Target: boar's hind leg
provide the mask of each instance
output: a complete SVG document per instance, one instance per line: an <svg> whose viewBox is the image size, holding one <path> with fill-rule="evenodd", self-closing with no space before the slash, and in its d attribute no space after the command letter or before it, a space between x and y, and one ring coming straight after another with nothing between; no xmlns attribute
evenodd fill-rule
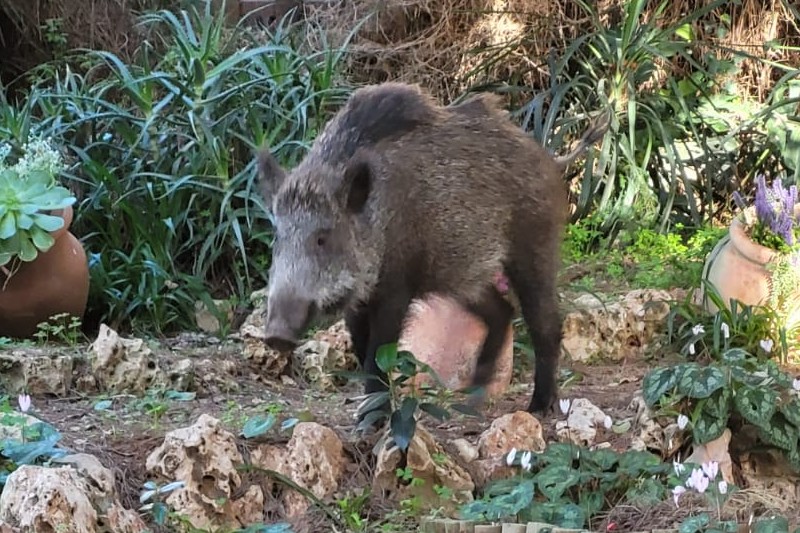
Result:
<svg viewBox="0 0 800 533"><path fill-rule="evenodd" d="M556 287L557 255L557 245L548 246L546 242L538 241L529 234L517 236L511 260L507 268L509 280L520 304L522 314L532 338L535 356L534 392L527 411L544 414L552 408L557 397L557 389L556 374L558 366L562 333Z"/></svg>
<svg viewBox="0 0 800 533"><path fill-rule="evenodd" d="M467 304L467 309L485 322L487 326L487 333L479 353L473 378L473 385L483 387L489 384L494 375L498 356L506 339L509 325L513 316L513 308L492 284L486 288L483 296L479 302Z"/></svg>

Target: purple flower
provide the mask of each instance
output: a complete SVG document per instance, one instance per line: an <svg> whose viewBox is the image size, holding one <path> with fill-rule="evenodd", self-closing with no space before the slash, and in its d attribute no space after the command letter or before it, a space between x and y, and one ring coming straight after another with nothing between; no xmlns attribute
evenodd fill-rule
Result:
<svg viewBox="0 0 800 533"><path fill-rule="evenodd" d="M797 187L793 185L786 189L780 179L774 181L771 188L767 187L763 174L756 177L755 206L758 224L762 228L769 231L778 236L791 248L794 244L794 237L795 221L794 210L798 195ZM740 196L734 194L734 199L738 204L741 200Z"/></svg>

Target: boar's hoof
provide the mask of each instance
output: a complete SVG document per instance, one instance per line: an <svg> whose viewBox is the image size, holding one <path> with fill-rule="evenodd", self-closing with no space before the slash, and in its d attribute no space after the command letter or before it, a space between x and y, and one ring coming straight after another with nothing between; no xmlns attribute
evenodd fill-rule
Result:
<svg viewBox="0 0 800 533"><path fill-rule="evenodd" d="M283 353L290 352L297 346L297 342L293 340L289 339L284 336L268 336L265 341L267 346L279 352Z"/></svg>
<svg viewBox="0 0 800 533"><path fill-rule="evenodd" d="M555 396L551 396L537 395L534 393L527 410L529 413L538 415L541 417L552 413L557 402Z"/></svg>

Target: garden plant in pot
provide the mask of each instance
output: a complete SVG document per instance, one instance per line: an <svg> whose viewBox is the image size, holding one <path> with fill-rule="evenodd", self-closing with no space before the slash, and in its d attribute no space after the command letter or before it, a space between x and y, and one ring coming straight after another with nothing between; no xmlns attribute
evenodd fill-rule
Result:
<svg viewBox="0 0 800 533"><path fill-rule="evenodd" d="M44 139L31 138L23 146L21 155L13 165L7 164L12 148L7 144L0 144L0 337L27 338L36 333L37 325L62 312L81 319L86 308L89 286L89 274L86 253L79 241L68 231L73 215L72 206L77 199L57 181L64 167L61 155Z"/></svg>
<svg viewBox="0 0 800 533"><path fill-rule="evenodd" d="M727 235L723 237L707 258L702 278L714 287L727 305L734 299L749 306L768 305L777 311L787 331L793 331L800 323L800 232L800 206L797 202L797 187L793 185L787 188L777 178L769 188L763 175L756 178L755 201L749 207L738 193L734 193L734 201L742 211L733 219ZM717 309L704 292L702 302L709 312L714 313Z"/></svg>

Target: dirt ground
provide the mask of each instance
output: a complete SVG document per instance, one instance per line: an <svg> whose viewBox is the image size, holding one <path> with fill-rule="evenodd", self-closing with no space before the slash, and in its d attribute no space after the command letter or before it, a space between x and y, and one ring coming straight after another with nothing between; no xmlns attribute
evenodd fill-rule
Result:
<svg viewBox="0 0 800 533"><path fill-rule="evenodd" d="M370 452L374 439L360 438L354 432L355 413L359 402L351 400L362 393L362 384L354 380L333 392L323 392L306 383L294 372L289 372L291 379L263 379L257 369L249 367L242 357L243 345L237 341L205 343L202 338L192 334L188 343L184 337L161 343L154 351L161 362L182 358L211 359L217 367L224 367L226 362L237 371L229 391L223 383L206 383L202 374L198 376L193 388L197 391L193 399L165 399L163 394L70 396L65 398L34 398L34 414L57 427L63 436L62 445L75 452L84 452L97 456L103 464L115 470L118 491L125 506L134 509L140 507L139 496L148 477L145 468L146 457L162 442L164 434L172 429L192 425L203 412L216 417L235 435L239 435L248 416L269 411L277 414L278 424L264 437L248 441L239 436L240 448L244 449L256 442L286 442L288 435L277 430L282 420L293 417L320 422L338 433L358 468L345 482L341 493L356 492L369 485L375 460ZM641 360L602 363L589 365L561 364L562 398L587 398L616 420L633 415L628 406L649 364ZM465 438L474 442L495 418L503 414L525 409L530 397L530 367L518 353L513 385L504 396L488 404L481 419L457 415L443 424L424 414L423 423L446 448L452 439ZM562 416L558 413L542 421L546 440L555 441L555 422ZM618 450L628 449L631 432L619 435L609 432L612 446ZM95 408L100 400L111 401L111 405L101 411ZM387 509L376 500L374 512Z"/></svg>

